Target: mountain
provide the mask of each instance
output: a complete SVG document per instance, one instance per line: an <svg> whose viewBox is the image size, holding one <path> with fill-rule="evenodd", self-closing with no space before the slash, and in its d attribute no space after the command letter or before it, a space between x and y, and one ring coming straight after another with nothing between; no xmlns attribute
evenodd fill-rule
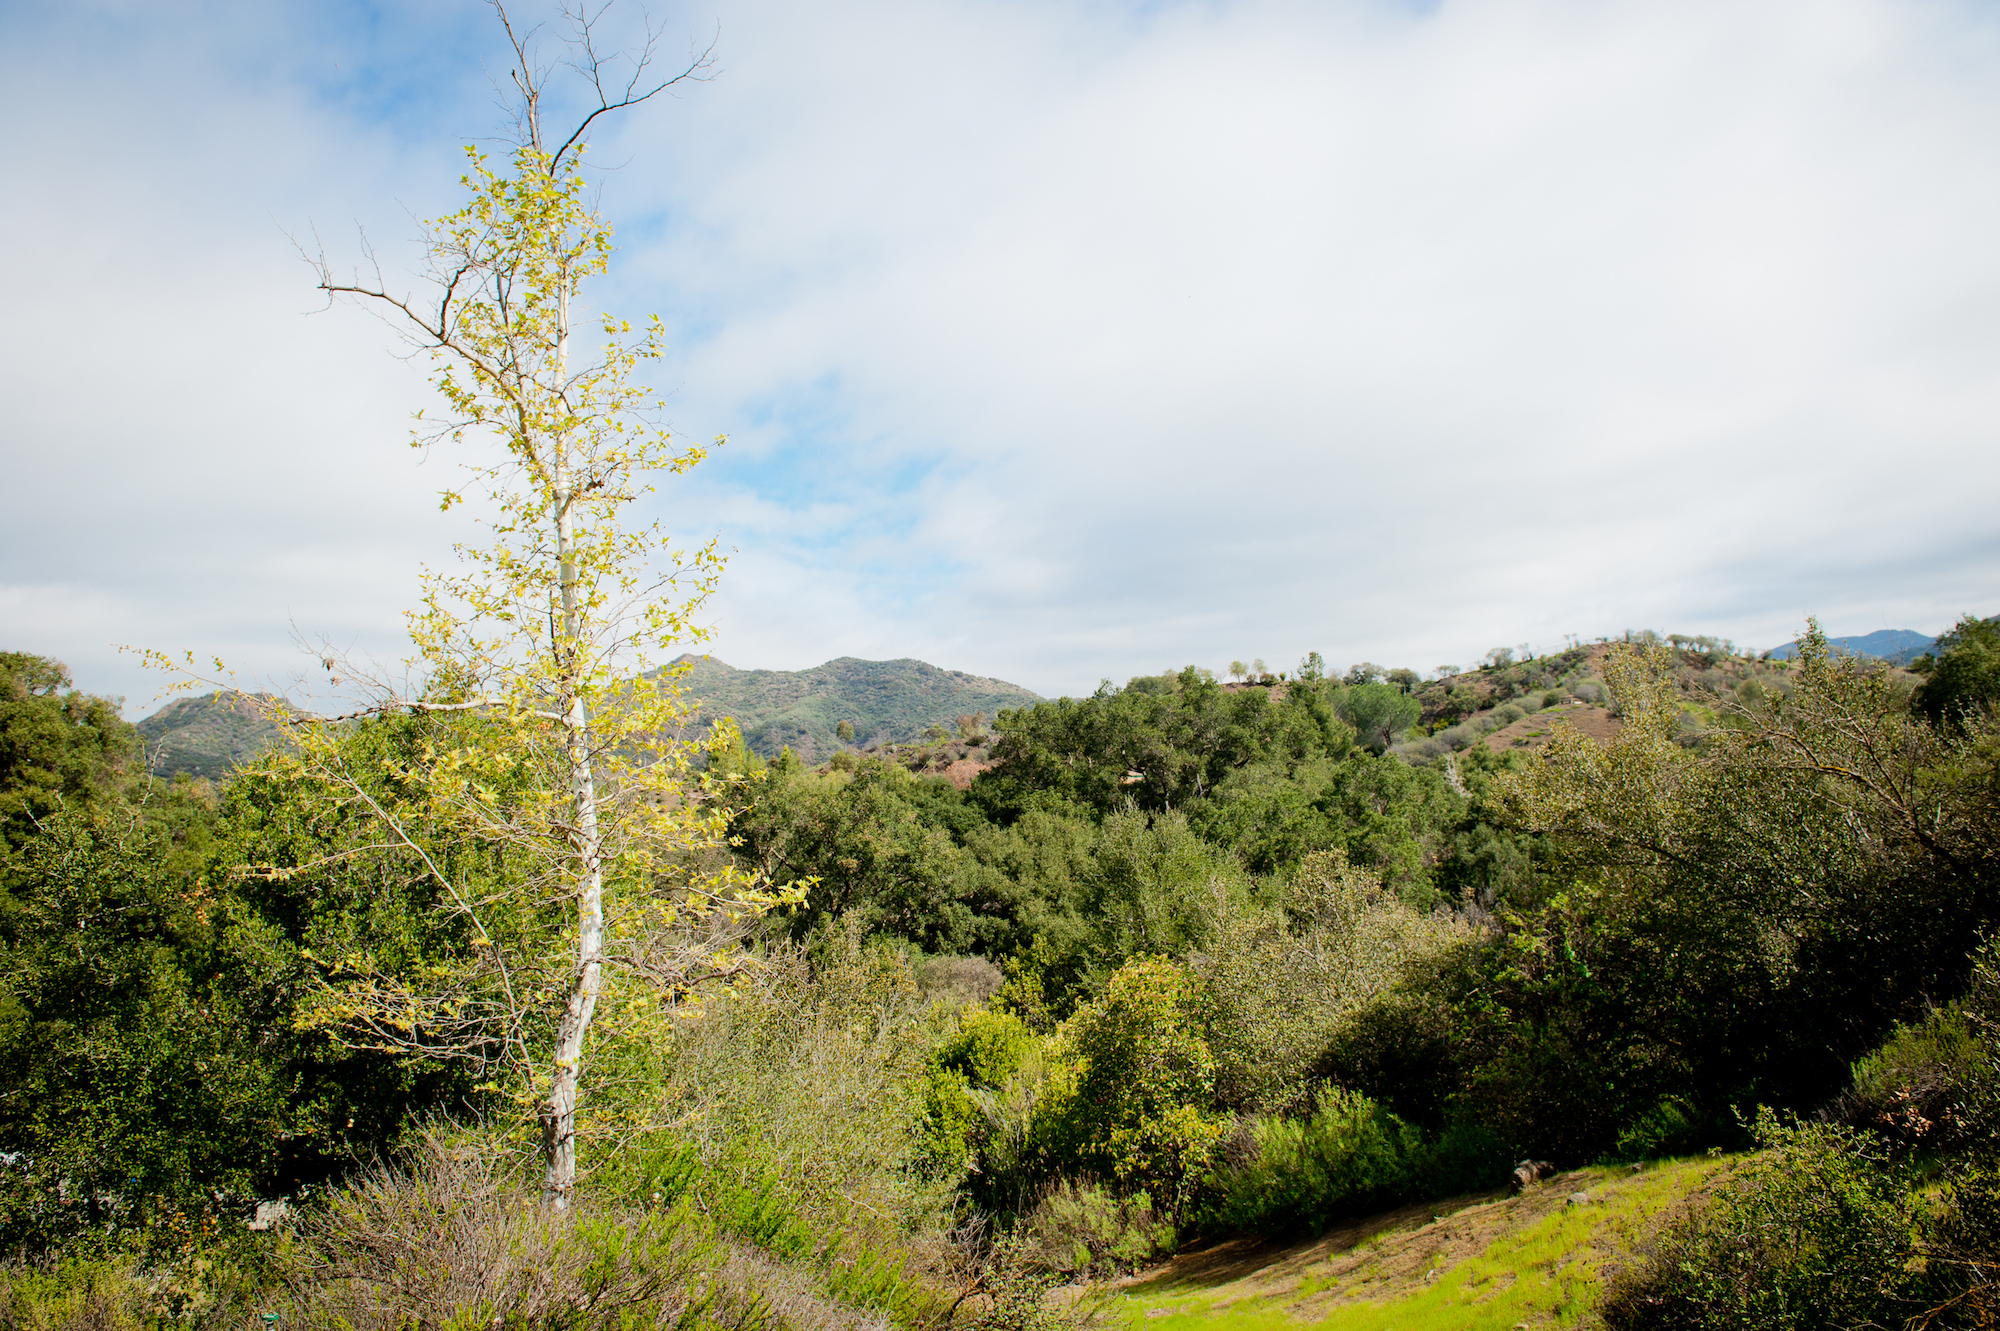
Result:
<svg viewBox="0 0 2000 1331"><path fill-rule="evenodd" d="M787 745L807 761L818 761L844 746L835 733L842 719L853 723L857 744L911 741L933 724L949 728L958 716L979 712L989 722L1000 708L1028 706L1042 700L1035 693L1011 683L943 669L918 660L865 661L847 656L804 671L738 670L713 658L681 657L692 666L685 680L690 696L702 701L701 721L691 737L698 737L716 717L733 716L754 751L770 757ZM247 701L214 694L179 699L137 724L157 775L183 772L216 779L264 751L276 740L278 731Z"/></svg>
<svg viewBox="0 0 2000 1331"><path fill-rule="evenodd" d="M156 775L168 776L183 772L213 779L226 775L240 763L257 757L278 740L278 730L253 703L238 696L213 693L197 697L182 697L136 724L145 744L151 768Z"/></svg>
<svg viewBox="0 0 2000 1331"><path fill-rule="evenodd" d="M853 723L856 743L900 743L916 739L932 724L949 728L958 716L979 712L989 722L998 710L1032 705L1043 699L1029 690L1004 681L947 670L911 658L872 662L846 656L804 671L739 670L712 658L682 657L690 668L683 681L690 696L701 700L703 718L733 717L753 751L768 757L787 745L807 761L818 761L843 746L835 731L842 719Z"/></svg>
<svg viewBox="0 0 2000 1331"><path fill-rule="evenodd" d="M1906 664L1932 649L1936 638L1908 629L1883 629L1868 634L1828 639L1830 645L1852 655L1879 658L1894 664ZM1797 653L1797 643L1788 643L1772 651L1777 659L1792 659Z"/></svg>

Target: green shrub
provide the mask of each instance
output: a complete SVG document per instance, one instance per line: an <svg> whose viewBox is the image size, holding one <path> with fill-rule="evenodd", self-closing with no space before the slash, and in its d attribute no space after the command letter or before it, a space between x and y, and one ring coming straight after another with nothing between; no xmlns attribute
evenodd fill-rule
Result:
<svg viewBox="0 0 2000 1331"><path fill-rule="evenodd" d="M2000 1096L2000 1066L1996 1066L1996 1050L1973 1030L1964 1012L1955 1006L1932 1011L1921 1024L1899 1025L1881 1047L1853 1065L1851 1088L1834 1105L1830 1118L1877 1133L1900 1146L1947 1150L1990 1137Z"/></svg>
<svg viewBox="0 0 2000 1331"><path fill-rule="evenodd" d="M1991 1174L1964 1170L1945 1187L1938 1215L1921 1242L1925 1275L1923 1297L1926 1315L1920 1324L1930 1331L1956 1331L1960 1328L1989 1330L2000 1323L2000 1179Z"/></svg>
<svg viewBox="0 0 2000 1331"><path fill-rule="evenodd" d="M1701 1140L1708 1126L1708 1121L1695 1106L1681 1096L1667 1095L1622 1127L1618 1136L1616 1154L1624 1159L1646 1159L1689 1152Z"/></svg>
<svg viewBox="0 0 2000 1331"><path fill-rule="evenodd" d="M1263 1117L1247 1121L1248 1143L1234 1143L1245 1158L1215 1181L1216 1199L1204 1213L1205 1223L1224 1229L1265 1233L1318 1231L1334 1219L1384 1204L1406 1195L1417 1181L1422 1153L1421 1133L1363 1095L1328 1083L1317 1088L1307 1117Z"/></svg>
<svg viewBox="0 0 2000 1331"><path fill-rule="evenodd" d="M1519 705L1512 703L1507 703L1500 706L1493 711L1492 718L1496 724L1503 727L1523 718L1527 714Z"/></svg>
<svg viewBox="0 0 2000 1331"><path fill-rule="evenodd" d="M220 1328L253 1324L258 1307L266 1302L259 1261L244 1254L201 1244L166 1262L148 1264L130 1253L94 1255L73 1252L37 1263L19 1262L0 1271L0 1326L12 1331L165 1331L169 1328Z"/></svg>
<svg viewBox="0 0 2000 1331"><path fill-rule="evenodd" d="M924 1079L923 1166L934 1172L961 1172L985 1135L986 1115L974 1097L982 1093L989 1095L1008 1084L1038 1040L1014 1013L972 1008L960 1018L958 1029L937 1048Z"/></svg>
<svg viewBox="0 0 2000 1331"><path fill-rule="evenodd" d="M1178 1234L1170 1219L1154 1209L1150 1195L1143 1190L1120 1197L1095 1184L1063 1181L1048 1188L1023 1225L1039 1261L1046 1269L1068 1275L1103 1275L1136 1268L1154 1257L1174 1251Z"/></svg>
<svg viewBox="0 0 2000 1331"><path fill-rule="evenodd" d="M1092 1175L1128 1193L1144 1190L1171 1214L1178 1214L1223 1129L1210 1112L1216 1063L1198 1023L1199 986L1192 972L1165 957L1137 956L1109 979L1102 994L1066 1021L1057 1039L1075 1060L1068 1077L1051 1079L1029 1129L1047 1177Z"/></svg>
<svg viewBox="0 0 2000 1331"><path fill-rule="evenodd" d="M1612 1285L1599 1309L1609 1331L1696 1331L1701 1328L1812 1328L1897 1325L1917 1309L1916 1227L1924 1212L1909 1168L1889 1156L1877 1138L1837 1124L1781 1125L1764 1109L1755 1128L1764 1150L1723 1184L1707 1206L1674 1225L1645 1264Z"/></svg>

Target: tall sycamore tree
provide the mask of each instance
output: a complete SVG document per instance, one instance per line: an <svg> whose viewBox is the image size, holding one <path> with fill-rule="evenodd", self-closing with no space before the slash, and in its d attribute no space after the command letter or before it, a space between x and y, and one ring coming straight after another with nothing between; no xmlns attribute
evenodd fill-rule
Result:
<svg viewBox="0 0 2000 1331"><path fill-rule="evenodd" d="M596 14L567 10L567 70L581 77L589 108L560 139L551 134L543 97L552 66L539 66L503 6L493 5L513 47L516 141L503 162L469 147L464 206L424 228L429 292L396 296L383 281L342 280L318 257L321 290L377 308L430 363L443 415L420 413L412 444L473 447L469 484L443 494L444 508L484 495L486 541L456 547L457 567L424 572L421 604L409 614L416 688L378 684L360 714L293 721L297 744L278 764L376 826L376 843L417 859L468 944L456 958L413 970L376 964L359 948L332 964L322 1019L367 1044L496 1063L539 1119L548 1200L566 1207L577 1178L578 1096L607 979L629 974L671 993L730 967L729 930L787 895L738 871L722 850L725 814L704 788L682 735L690 715L666 656L705 635L691 617L716 584L723 562L714 542L677 552L660 526L635 519L632 506L660 479L687 471L706 455L656 425L659 404L637 375L663 353L663 326L581 314L585 285L608 272L613 230L590 201L583 170L587 132L605 115L638 105L708 67L705 52L672 78L649 76L654 43L627 57L629 77L615 81L591 31ZM366 714L433 717L423 743L363 758L351 738ZM492 846L510 867L499 888L429 851L439 836ZM522 909L553 906L558 929L521 929Z"/></svg>

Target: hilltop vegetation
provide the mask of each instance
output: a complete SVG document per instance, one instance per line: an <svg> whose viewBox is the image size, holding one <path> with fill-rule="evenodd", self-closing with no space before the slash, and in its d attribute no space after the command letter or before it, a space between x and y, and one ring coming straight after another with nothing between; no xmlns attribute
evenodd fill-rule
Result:
<svg viewBox="0 0 2000 1331"><path fill-rule="evenodd" d="M1936 1328L1991 1324L1999 1117L2000 682L1991 624L1966 620L1911 672L1832 653L1819 637L1791 664L1645 636L1425 679L1366 666L1225 684L1192 667L1070 699L1010 706L951 735L767 757L719 729L699 797L727 817L738 867L808 884L800 902L762 919L717 920L709 944L734 970L716 989L613 980L581 1118L582 1178L574 1220L540 1222L518 1172L537 1130L470 1060L354 1042L329 1006L357 956L392 980L491 954L501 934L436 928L424 904L450 885L495 903L530 866L418 817L416 845L381 845L342 812L304 802L271 755L218 782L145 783L132 733L48 663L9 657L6 990L0 1057L20 1094L0 1102L0 1150L12 1153L0 1240L87 1273L116 1305L171 1322L266 1307L307 1325L333 1307L373 1324L625 1307L664 1317L704 1299L726 1325L1030 1326L1071 1316L1040 1293L1232 1240L1286 1243L1383 1214L1413 1217L1413 1237L1327 1254L1329 1286L1256 1277L1211 1299L1164 1279L1133 1291L1133 1309L1248 1326L1295 1304L1377 1325L1365 1282L1394 1278L1412 1316L1599 1312L1620 1328L1892 1324L1932 1309ZM413 801L394 775L400 754L472 742L476 721L420 712L356 722L342 737L372 800ZM1497 1200L1523 1158L1573 1170L1625 1220L1615 1237L1541 1193ZM298 1207L290 1238L268 1244L240 1223L273 1196ZM419 1289L385 1256L415 1243L441 1256ZM60 1301L81 1286L23 1274L8 1297ZM529 911L506 922L511 949L562 931ZM1729 1159L1634 1176L1623 1164L1713 1151ZM1474 1193L1461 1236L1425 1206ZM1696 1202L1646 1218L1701 1173ZM410 1009L413 1030L443 1027L453 1011ZM1586 1231L1611 1247L1550 1255Z"/></svg>
<svg viewBox="0 0 2000 1331"><path fill-rule="evenodd" d="M136 724L137 733L145 746L149 769L160 776L186 775L220 780L245 762L256 759L279 741L280 732L254 700L213 693L203 696L178 698Z"/></svg>
<svg viewBox="0 0 2000 1331"><path fill-rule="evenodd" d="M787 747L810 763L856 745L909 743L934 730L954 730L964 717L990 718L1002 708L1030 705L1041 700L1031 691L1006 682L943 669L918 660L865 661L845 656L805 671L738 670L712 658L684 657L686 695L701 706L692 733L698 739L724 716L735 721L753 752L770 759ZM164 777L184 774L217 780L279 743L279 730L254 700L212 693L177 699L137 724L153 772Z"/></svg>
<svg viewBox="0 0 2000 1331"><path fill-rule="evenodd" d="M721 717L733 718L753 753L771 759L787 746L808 763L855 745L914 742L934 727L951 728L961 716L991 717L1004 708L1031 706L1041 700L1029 690L1003 681L943 669L918 660L865 661L845 656L804 671L740 670L709 657L681 659L690 667L683 681L691 698L701 701L701 718L708 724ZM839 734L843 722L850 735Z"/></svg>

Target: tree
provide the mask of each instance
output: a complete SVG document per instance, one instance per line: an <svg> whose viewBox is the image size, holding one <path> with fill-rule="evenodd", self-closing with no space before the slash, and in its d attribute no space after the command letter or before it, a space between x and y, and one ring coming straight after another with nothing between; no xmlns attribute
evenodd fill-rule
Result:
<svg viewBox="0 0 2000 1331"><path fill-rule="evenodd" d="M13 858L41 821L66 808L78 811L103 804L134 776L140 748L135 729L120 718L116 702L82 693L73 687L69 670L62 662L26 653L0 651L0 870Z"/></svg>
<svg viewBox="0 0 2000 1331"><path fill-rule="evenodd" d="M1239 659L1231 662L1229 669L1229 675L1232 680L1241 680L1249 674L1249 666Z"/></svg>
<svg viewBox="0 0 2000 1331"><path fill-rule="evenodd" d="M1324 658L1318 651L1310 651L1301 661L1297 676L1301 681L1315 682L1325 678L1326 674Z"/></svg>
<svg viewBox="0 0 2000 1331"><path fill-rule="evenodd" d="M1936 724L1963 725L1970 717L2000 702L2000 616L1990 620L1968 615L1936 641L1934 653L1921 658L1912 667L1928 677L1913 696L1914 707Z"/></svg>
<svg viewBox="0 0 2000 1331"><path fill-rule="evenodd" d="M854 740L856 732L853 723L849 720L843 719L837 724L835 731L837 738L844 742L850 743Z"/></svg>
<svg viewBox="0 0 2000 1331"><path fill-rule="evenodd" d="M1352 684L1342 690L1334 704L1339 717L1354 728L1358 743L1377 754L1384 752L1400 733L1416 723L1421 713L1421 704L1394 685L1370 682Z"/></svg>
<svg viewBox="0 0 2000 1331"><path fill-rule="evenodd" d="M652 985L655 1014L717 971L718 942L780 897L720 855L727 813L694 776L691 748L677 738L689 715L672 668L648 674L649 664L706 635L692 620L723 566L714 542L678 553L659 526L632 523L627 511L657 476L683 473L706 455L653 424L658 402L634 376L664 350L658 317L633 341L629 324L607 315L591 319L604 341L593 356L578 346L582 286L608 269L612 228L586 199L586 133L601 116L638 105L709 67L703 52L672 78L651 74L655 40L626 58L600 55L592 25L603 13L569 12L568 67L582 77L588 110L565 135L551 129L543 102L550 74L495 0L514 55L516 143L503 166L469 147L465 206L425 227L429 295L396 296L381 278L342 280L318 257L319 289L375 307L428 362L447 411L441 422L419 415L414 447L483 436L494 450L466 468L491 505L486 545L458 547L455 572L425 571L421 606L409 614L417 689L367 680L329 651L325 665L355 678L368 703L345 717L287 719L297 744L271 760L279 776L314 788L326 805L374 824L374 837L333 853L346 863L382 850L414 855L435 884L437 909L458 931L419 969L399 971L362 946L329 964L320 1019L365 1044L472 1062L499 1074L539 1121L547 1199L564 1208L577 1175L577 1115L587 1043L610 977ZM429 720L395 745L369 747L357 722L401 714ZM483 846L506 873L473 878L437 845ZM261 865L263 875L282 879L328 862ZM457 488L442 496L447 510L466 498Z"/></svg>

